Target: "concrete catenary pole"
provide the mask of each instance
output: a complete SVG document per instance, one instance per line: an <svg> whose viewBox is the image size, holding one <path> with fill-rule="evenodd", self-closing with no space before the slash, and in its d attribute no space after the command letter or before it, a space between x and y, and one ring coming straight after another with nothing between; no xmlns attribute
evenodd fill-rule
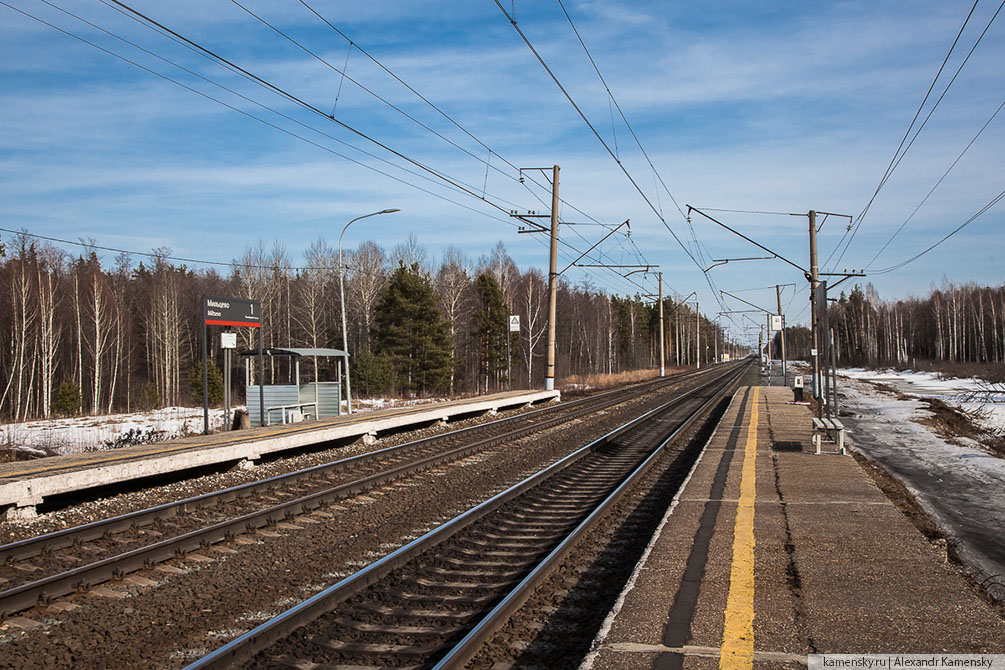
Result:
<svg viewBox="0 0 1005 670"><path fill-rule="evenodd" d="M780 285L776 285L777 312L781 319L780 342L780 349L782 365L783 386L787 386L786 375L786 365L785 332L784 333L785 326L781 300Z"/></svg>
<svg viewBox="0 0 1005 670"><path fill-rule="evenodd" d="M556 310L557 294L557 250L558 246L559 166L553 165L550 247L549 290L549 312L546 369L545 390L553 390L555 385Z"/></svg>
<svg viewBox="0 0 1005 670"><path fill-rule="evenodd" d="M818 330L817 317L818 306L816 302L819 277L818 272L816 226L816 213L813 209L808 212L809 230L810 272L810 288L812 339L814 353L813 362L814 387L813 392L822 416L821 389L820 362L820 338Z"/></svg>
<svg viewBox="0 0 1005 670"><path fill-rule="evenodd" d="M698 301L696 301L696 343L695 347L696 353L696 369L700 369L700 309Z"/></svg>
<svg viewBox="0 0 1005 670"><path fill-rule="evenodd" d="M658 272L659 282L659 291L658 295L659 303L659 327L660 349L660 377L665 376L664 320L663 289L662 272Z"/></svg>

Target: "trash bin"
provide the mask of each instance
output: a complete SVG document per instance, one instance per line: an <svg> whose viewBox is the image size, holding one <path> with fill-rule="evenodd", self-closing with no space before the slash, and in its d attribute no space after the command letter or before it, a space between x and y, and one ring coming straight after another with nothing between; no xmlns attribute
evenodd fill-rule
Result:
<svg viewBox="0 0 1005 670"><path fill-rule="evenodd" d="M800 374L793 377L793 384L794 402L803 402L803 378Z"/></svg>

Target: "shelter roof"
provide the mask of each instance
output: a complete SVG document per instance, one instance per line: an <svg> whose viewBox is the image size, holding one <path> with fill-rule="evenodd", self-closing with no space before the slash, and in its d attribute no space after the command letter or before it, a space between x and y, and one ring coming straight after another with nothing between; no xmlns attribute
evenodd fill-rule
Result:
<svg viewBox="0 0 1005 670"><path fill-rule="evenodd" d="M349 355L344 351L331 348L302 348L280 347L270 347L264 349L263 353L272 356L280 356L317 357L348 357ZM255 349L238 352L242 356L258 356L258 350Z"/></svg>

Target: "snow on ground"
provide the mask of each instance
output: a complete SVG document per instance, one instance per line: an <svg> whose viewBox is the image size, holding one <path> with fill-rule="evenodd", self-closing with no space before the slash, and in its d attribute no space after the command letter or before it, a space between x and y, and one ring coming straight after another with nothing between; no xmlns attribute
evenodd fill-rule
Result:
<svg viewBox="0 0 1005 670"><path fill-rule="evenodd" d="M929 414L922 399L899 398L867 382L876 382L916 396L953 398L953 389L967 386L969 380L941 380L925 375L839 370L849 378L839 381L839 403L851 446L879 463L909 489L979 580L997 574L998 597L1005 599L1005 545L1002 541L1002 531L1005 527L1005 462L978 445L962 446L948 443L917 422Z"/></svg>
<svg viewBox="0 0 1005 670"><path fill-rule="evenodd" d="M122 445L123 436L132 437L134 442L163 440L187 434L201 433L203 429L203 408L169 407L152 411L43 420L7 424L0 426L0 447L24 450L42 455L70 454ZM210 410L210 426L221 426L223 421L223 410Z"/></svg>
<svg viewBox="0 0 1005 670"><path fill-rule="evenodd" d="M155 442L203 432L203 411L201 407L169 407L152 411L32 421L0 425L0 448L23 450L39 456L77 453L141 442ZM369 399L353 400L353 409L360 412L445 401L441 398L406 399L375 398ZM211 409L210 424L215 430L223 425L223 409ZM241 406L233 409L245 409Z"/></svg>
<svg viewBox="0 0 1005 670"><path fill-rule="evenodd" d="M838 372L839 376L879 383L886 385L910 396L939 399L947 404L967 411L971 416L975 416L984 427L997 431L1005 431L1005 385L992 383L976 378L947 378L935 373L887 370L868 370L860 368L839 368Z"/></svg>

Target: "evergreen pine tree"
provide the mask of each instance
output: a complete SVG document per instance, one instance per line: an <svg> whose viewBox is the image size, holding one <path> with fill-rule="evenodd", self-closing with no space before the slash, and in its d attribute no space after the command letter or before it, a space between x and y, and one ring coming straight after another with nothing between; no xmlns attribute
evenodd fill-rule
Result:
<svg viewBox="0 0 1005 670"><path fill-rule="evenodd" d="M448 387L452 357L452 345L447 324L442 317L438 307L438 299L429 280L421 273L417 264L408 267L401 263L392 275L383 295L374 312L375 332L375 353L388 357L392 362L398 387L405 393L441 392Z"/></svg>
<svg viewBox="0 0 1005 670"><path fill-rule="evenodd" d="M80 389L72 380L64 380L58 389L56 399L53 406L54 413L58 416L75 416L78 412L81 402Z"/></svg>
<svg viewBox="0 0 1005 670"><path fill-rule="evenodd" d="M480 345L479 370L483 388L487 390L489 380L494 377L498 380L500 372L506 369L506 338L508 334L508 316L509 310L504 301L502 292L494 278L486 273L482 273L476 280L475 287L479 305L474 317L474 322Z"/></svg>
<svg viewBox="0 0 1005 670"><path fill-rule="evenodd" d="M222 374L213 360L209 360L207 368L208 384L208 400L210 406L218 406L223 403L224 387ZM190 399L192 403L202 407L203 399L203 371L201 362L190 369L188 380L190 388Z"/></svg>

